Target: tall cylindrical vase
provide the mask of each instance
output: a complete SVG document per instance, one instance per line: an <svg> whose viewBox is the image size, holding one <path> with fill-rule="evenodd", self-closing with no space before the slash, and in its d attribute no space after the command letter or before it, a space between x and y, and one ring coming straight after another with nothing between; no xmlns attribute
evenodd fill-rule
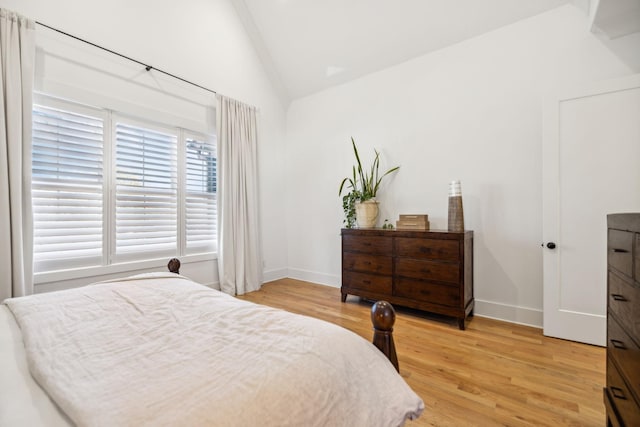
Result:
<svg viewBox="0 0 640 427"><path fill-rule="evenodd" d="M464 232L464 222L463 207L460 181L451 181L449 187L449 195L448 218L448 231L457 232Z"/></svg>

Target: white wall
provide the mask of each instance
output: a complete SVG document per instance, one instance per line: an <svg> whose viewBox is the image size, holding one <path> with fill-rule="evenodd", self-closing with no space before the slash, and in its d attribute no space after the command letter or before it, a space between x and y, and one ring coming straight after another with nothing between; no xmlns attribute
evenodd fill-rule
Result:
<svg viewBox="0 0 640 427"><path fill-rule="evenodd" d="M640 44L638 36L604 43L588 31L588 17L575 7L568 5L332 89L293 102L287 113L287 207L289 276L339 286L341 270L339 229L342 223L341 201L337 193L341 179L350 174L353 157L349 141L353 135L363 156L370 158L374 147L381 151L383 166L401 165L399 173L387 182L381 197L381 220L395 221L400 213L428 213L432 228L447 229L447 182L460 178L462 186L466 227L475 231L475 293L477 314L538 326L542 326L541 179L542 97L570 84L626 75L639 71L640 48L631 53L625 46L637 48ZM626 55L615 54L610 45L618 46Z"/></svg>
<svg viewBox="0 0 640 427"><path fill-rule="evenodd" d="M0 0L0 7L10 9L36 20L133 58L241 101L258 107L259 143L259 175L262 234L266 278L281 277L286 271L286 254L284 201L281 189L284 183L283 166L284 152L285 112L241 23L230 0L191 0L187 2L177 2L169 0L116 0L104 1L62 0L54 2L46 0ZM181 272L203 283L217 284L217 268L213 261L197 261L183 266ZM118 271L118 275L142 271L164 269L167 259L134 270ZM68 282L73 286L111 277L100 274ZM50 283L41 284L39 290L56 289L67 285L52 279ZM53 37L48 30L38 27L38 36ZM50 81L44 88L61 88ZM104 66L102 59L98 64L89 65Z"/></svg>
<svg viewBox="0 0 640 427"><path fill-rule="evenodd" d="M259 108L259 158L261 219L266 280L287 276L338 286L340 281L340 229L342 222L341 201L337 194L339 181L349 173L353 160L348 138L355 137L362 154L369 158L374 147L382 151L383 166L402 165L399 174L388 181L381 196L382 217L394 221L400 213L429 213L433 228L446 228L447 186L450 179L462 180L466 227L475 230L475 289L476 313L540 326L542 301L541 213L541 145L543 96L572 83L599 80L640 71L640 39L636 35L610 41L600 40L588 31L588 18L571 5L549 12L292 103L286 115L230 0L191 0L187 2L155 0L87 2L80 0L0 0L0 6L20 13L182 77ZM182 272L204 283L217 282L215 264L202 262L184 266ZM89 280L111 277L103 275L71 282L78 286ZM136 271L163 268L165 260ZM41 289L55 289L65 285L52 281Z"/></svg>

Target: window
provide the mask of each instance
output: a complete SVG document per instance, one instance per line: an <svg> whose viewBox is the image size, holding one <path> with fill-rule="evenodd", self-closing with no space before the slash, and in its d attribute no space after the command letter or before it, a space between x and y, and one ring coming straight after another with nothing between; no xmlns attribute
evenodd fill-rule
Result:
<svg viewBox="0 0 640 427"><path fill-rule="evenodd" d="M43 97L33 110L33 183L34 227L34 266L36 273L81 267L104 266L126 262L216 252L217 248L216 151L213 137L178 128L165 126L107 111Z"/></svg>
<svg viewBox="0 0 640 427"><path fill-rule="evenodd" d="M33 113L32 191L34 219L34 258L36 271L93 265L102 263L103 237L103 159L103 121L99 111L89 111L79 108L72 112L43 106L35 106Z"/></svg>
<svg viewBox="0 0 640 427"><path fill-rule="evenodd" d="M216 237L215 233L217 220L217 159L215 146L191 134L186 140L186 196L185 207L186 229L186 253L208 252L216 250Z"/></svg>
<svg viewBox="0 0 640 427"><path fill-rule="evenodd" d="M115 125L116 156L115 227L115 250L116 258L136 257L140 254L154 254L162 256L175 252L178 240L177 207L177 135L162 130L139 126L118 119Z"/></svg>

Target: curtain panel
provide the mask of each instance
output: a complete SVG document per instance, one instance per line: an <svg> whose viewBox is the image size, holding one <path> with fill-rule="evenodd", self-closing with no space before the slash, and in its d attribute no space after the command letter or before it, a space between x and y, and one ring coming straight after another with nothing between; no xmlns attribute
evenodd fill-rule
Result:
<svg viewBox="0 0 640 427"><path fill-rule="evenodd" d="M33 293L33 234L31 192L32 100L35 54L35 22L8 10L0 9L0 96L2 100L0 104L0 261L0 302L6 298L27 295Z"/></svg>
<svg viewBox="0 0 640 427"><path fill-rule="evenodd" d="M223 292L233 295L239 295L259 289L262 283L262 261L258 209L257 142L256 109L252 107L221 95L217 95L216 122L217 126L218 160L219 185L218 190L218 231L219 245L218 264L220 287Z"/></svg>

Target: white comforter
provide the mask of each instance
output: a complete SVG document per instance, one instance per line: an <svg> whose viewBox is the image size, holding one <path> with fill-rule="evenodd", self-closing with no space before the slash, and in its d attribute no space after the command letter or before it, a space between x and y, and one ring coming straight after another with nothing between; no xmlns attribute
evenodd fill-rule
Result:
<svg viewBox="0 0 640 427"><path fill-rule="evenodd" d="M407 385L386 359L373 345L351 332L332 324L239 300L172 274L153 274L63 291L6 300L21 329L32 375L69 417L78 425L105 426L171 425L176 426L287 426L392 426L404 424L405 419L420 416L424 403Z"/></svg>

